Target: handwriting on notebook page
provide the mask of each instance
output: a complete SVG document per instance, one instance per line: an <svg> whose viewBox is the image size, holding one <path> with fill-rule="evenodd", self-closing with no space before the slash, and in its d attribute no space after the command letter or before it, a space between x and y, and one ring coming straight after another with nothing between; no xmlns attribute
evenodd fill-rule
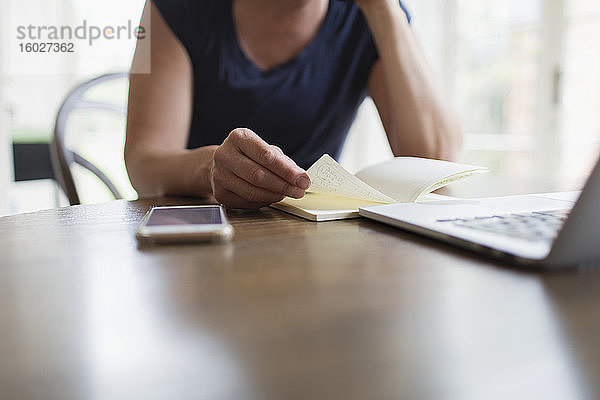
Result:
<svg viewBox="0 0 600 400"><path fill-rule="evenodd" d="M393 199L379 192L351 174L328 155L324 155L307 171L312 183L308 191L316 193L321 193L359 199L378 202L393 202Z"/></svg>

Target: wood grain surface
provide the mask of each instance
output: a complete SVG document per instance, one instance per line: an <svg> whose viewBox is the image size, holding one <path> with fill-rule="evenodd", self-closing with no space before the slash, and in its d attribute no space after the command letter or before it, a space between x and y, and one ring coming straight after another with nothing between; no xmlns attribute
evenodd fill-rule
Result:
<svg viewBox="0 0 600 400"><path fill-rule="evenodd" d="M0 218L0 399L533 399L600 399L600 272L550 273L522 271L364 219L313 223L271 209L227 212L236 234L231 244L139 247L134 238L135 226L151 205L190 204L198 200L160 199L73 207Z"/></svg>

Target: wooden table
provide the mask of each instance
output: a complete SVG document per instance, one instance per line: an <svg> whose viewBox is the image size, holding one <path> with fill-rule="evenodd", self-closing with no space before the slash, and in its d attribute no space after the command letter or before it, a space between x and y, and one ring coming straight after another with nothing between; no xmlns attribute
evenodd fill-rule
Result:
<svg viewBox="0 0 600 400"><path fill-rule="evenodd" d="M270 209L253 212L230 211L229 215L237 233L231 244L138 248L134 236L135 226L151 204L190 204L184 199L163 199L152 201L116 202L46 211L0 219L0 399L15 399L493 399L600 399L600 271L552 274L518 270L367 220L313 223Z"/></svg>

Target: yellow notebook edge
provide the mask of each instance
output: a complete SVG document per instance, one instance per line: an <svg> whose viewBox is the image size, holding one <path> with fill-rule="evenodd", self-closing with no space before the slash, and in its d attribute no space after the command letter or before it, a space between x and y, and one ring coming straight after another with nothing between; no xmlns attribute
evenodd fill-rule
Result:
<svg viewBox="0 0 600 400"><path fill-rule="evenodd" d="M328 212L327 215L321 215L317 213L312 213L299 207L287 204L282 202L278 202L270 205L270 207L314 222L321 222L357 218L361 217L359 214L358 209L354 210L344 210L342 209Z"/></svg>

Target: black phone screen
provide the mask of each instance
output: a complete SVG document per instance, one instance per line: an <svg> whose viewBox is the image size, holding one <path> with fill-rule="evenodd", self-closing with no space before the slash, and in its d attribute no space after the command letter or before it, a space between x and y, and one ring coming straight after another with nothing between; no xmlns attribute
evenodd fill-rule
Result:
<svg viewBox="0 0 600 400"><path fill-rule="evenodd" d="M197 225L210 224L215 225L224 223L222 222L220 207L217 206L213 207L200 207L178 208L154 208L151 212L147 222L145 226L166 226Z"/></svg>

